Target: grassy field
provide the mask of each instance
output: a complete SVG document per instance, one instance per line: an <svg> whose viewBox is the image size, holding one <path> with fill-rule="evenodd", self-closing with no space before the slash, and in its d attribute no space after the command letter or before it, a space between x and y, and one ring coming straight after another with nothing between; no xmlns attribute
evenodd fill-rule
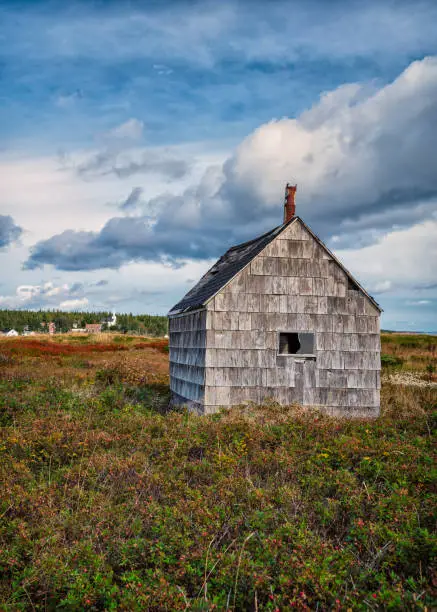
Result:
<svg viewBox="0 0 437 612"><path fill-rule="evenodd" d="M282 408L272 403L261 407L251 406L203 418L168 410L168 348L165 340L120 336L0 339L0 459L2 484L0 506L0 610L8 610L433 610L437 604L436 541L436 436L437 428L436 337L391 335L383 335L384 368L381 418L372 422L339 420L294 407Z"/></svg>

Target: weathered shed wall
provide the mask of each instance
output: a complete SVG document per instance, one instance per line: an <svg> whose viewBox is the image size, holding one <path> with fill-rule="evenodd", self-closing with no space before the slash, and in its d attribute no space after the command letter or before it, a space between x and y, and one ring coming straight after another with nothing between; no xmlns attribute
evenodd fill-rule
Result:
<svg viewBox="0 0 437 612"><path fill-rule="evenodd" d="M272 242L242 271L207 304L205 362L203 367L205 386L204 404L206 413L214 411L220 406L234 405L246 400L261 402L267 397L272 397L283 404L298 402L304 405L319 406L333 414L378 415L379 409L380 364L379 312L369 299L350 282L347 276L329 254L300 223L292 224ZM277 355L280 331L315 332L314 358L303 358L296 355Z"/></svg>
<svg viewBox="0 0 437 612"><path fill-rule="evenodd" d="M203 412L205 371L206 335L206 320L207 314L205 309L186 314L169 318L169 350L170 384L173 404L185 404L198 411Z"/></svg>

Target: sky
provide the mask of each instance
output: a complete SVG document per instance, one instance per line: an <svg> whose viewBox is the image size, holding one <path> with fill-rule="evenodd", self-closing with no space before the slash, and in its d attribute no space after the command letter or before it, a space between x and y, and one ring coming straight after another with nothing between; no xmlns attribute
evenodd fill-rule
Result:
<svg viewBox="0 0 437 612"><path fill-rule="evenodd" d="M261 234L282 223L285 183L297 183L297 213L321 238L384 309L382 327L395 330L437 331L437 2L417 2L314 0L230 1L73 1L68 2L0 0L0 308L88 310L165 314L228 247Z"/></svg>

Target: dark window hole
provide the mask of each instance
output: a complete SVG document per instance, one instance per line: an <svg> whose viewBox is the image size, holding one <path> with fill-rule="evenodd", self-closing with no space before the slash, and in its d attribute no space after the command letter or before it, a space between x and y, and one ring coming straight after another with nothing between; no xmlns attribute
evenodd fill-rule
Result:
<svg viewBox="0 0 437 612"><path fill-rule="evenodd" d="M281 332L279 335L279 354L299 354L312 355L314 352L314 334L306 332L302 333L292 332Z"/></svg>

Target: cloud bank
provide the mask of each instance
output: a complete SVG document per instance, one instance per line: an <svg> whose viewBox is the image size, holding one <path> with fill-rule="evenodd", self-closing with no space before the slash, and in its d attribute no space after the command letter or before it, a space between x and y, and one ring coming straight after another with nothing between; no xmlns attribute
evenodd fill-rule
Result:
<svg viewBox="0 0 437 612"><path fill-rule="evenodd" d="M72 161L72 166L79 177L89 180L104 176L113 175L121 179L137 174L153 174L161 176L168 181L181 179L191 171L191 164L188 160L177 157L166 148L140 149L138 146L143 137L144 123L136 118L132 118L127 121L109 130L100 136L103 146L100 150L89 155L83 160L79 162ZM67 162L66 168L70 167Z"/></svg>
<svg viewBox="0 0 437 612"><path fill-rule="evenodd" d="M164 153L150 151L141 152L104 150L91 155L84 161L77 166L76 171L79 176L86 179L90 179L103 176L114 175L119 178L125 178L135 175L144 175L151 174L160 175L168 181L176 180L182 178L189 173L191 166L186 160L170 156L164 152Z"/></svg>
<svg viewBox="0 0 437 612"><path fill-rule="evenodd" d="M277 206L279 187L289 180L298 182L298 211L326 237L345 231L355 242L357 233L370 227L382 230L409 224L417 218L417 207L421 207L420 218L432 215L437 207L437 160L435 154L435 144L437 136L437 58L432 57L413 63L392 83L378 90L369 92L364 86L346 85L323 95L319 103L296 119L284 119L263 125L244 141L225 169L226 179L221 189L224 199L242 199L257 211L269 213Z"/></svg>
<svg viewBox="0 0 437 612"><path fill-rule="evenodd" d="M413 63L393 82L379 89L359 84L346 85L324 94L317 104L294 119L285 118L264 124L247 137L223 165L209 167L196 185L187 188L181 195L163 194L144 203L140 191L132 191L120 208L130 216L114 216L98 231L77 231L70 229L34 244L25 266L29 270L49 264L60 270L93 270L103 268L116 268L133 261L152 261L178 265L187 260L202 260L220 255L227 246L250 238L281 223L283 187L287 181L298 182L298 212L332 247L343 248L384 244L383 236L419 224L428 239L434 230L433 224L425 221L435 219L437 208L437 158L434 151L437 138L437 58L431 57ZM361 251L364 260L370 251ZM378 278L374 281L385 283L387 279ZM436 253L427 251L432 260Z"/></svg>
<svg viewBox="0 0 437 612"><path fill-rule="evenodd" d="M52 281L46 281L39 284L24 284L17 286L14 294L6 296L0 295L0 308L23 309L28 309L53 308L64 310L72 310L85 308L91 303L86 295L96 297L96 287L100 287L106 285L107 281L102 280L94 283L90 282L85 283L79 282L58 284Z"/></svg>
<svg viewBox="0 0 437 612"><path fill-rule="evenodd" d="M436 283L437 257L437 220L428 220L408 228L387 233L374 244L358 249L341 250L336 253L346 265L360 278L366 278L369 291L380 294L394 291L413 290L417 292L424 292ZM416 305L430 304L430 300L415 300Z"/></svg>

